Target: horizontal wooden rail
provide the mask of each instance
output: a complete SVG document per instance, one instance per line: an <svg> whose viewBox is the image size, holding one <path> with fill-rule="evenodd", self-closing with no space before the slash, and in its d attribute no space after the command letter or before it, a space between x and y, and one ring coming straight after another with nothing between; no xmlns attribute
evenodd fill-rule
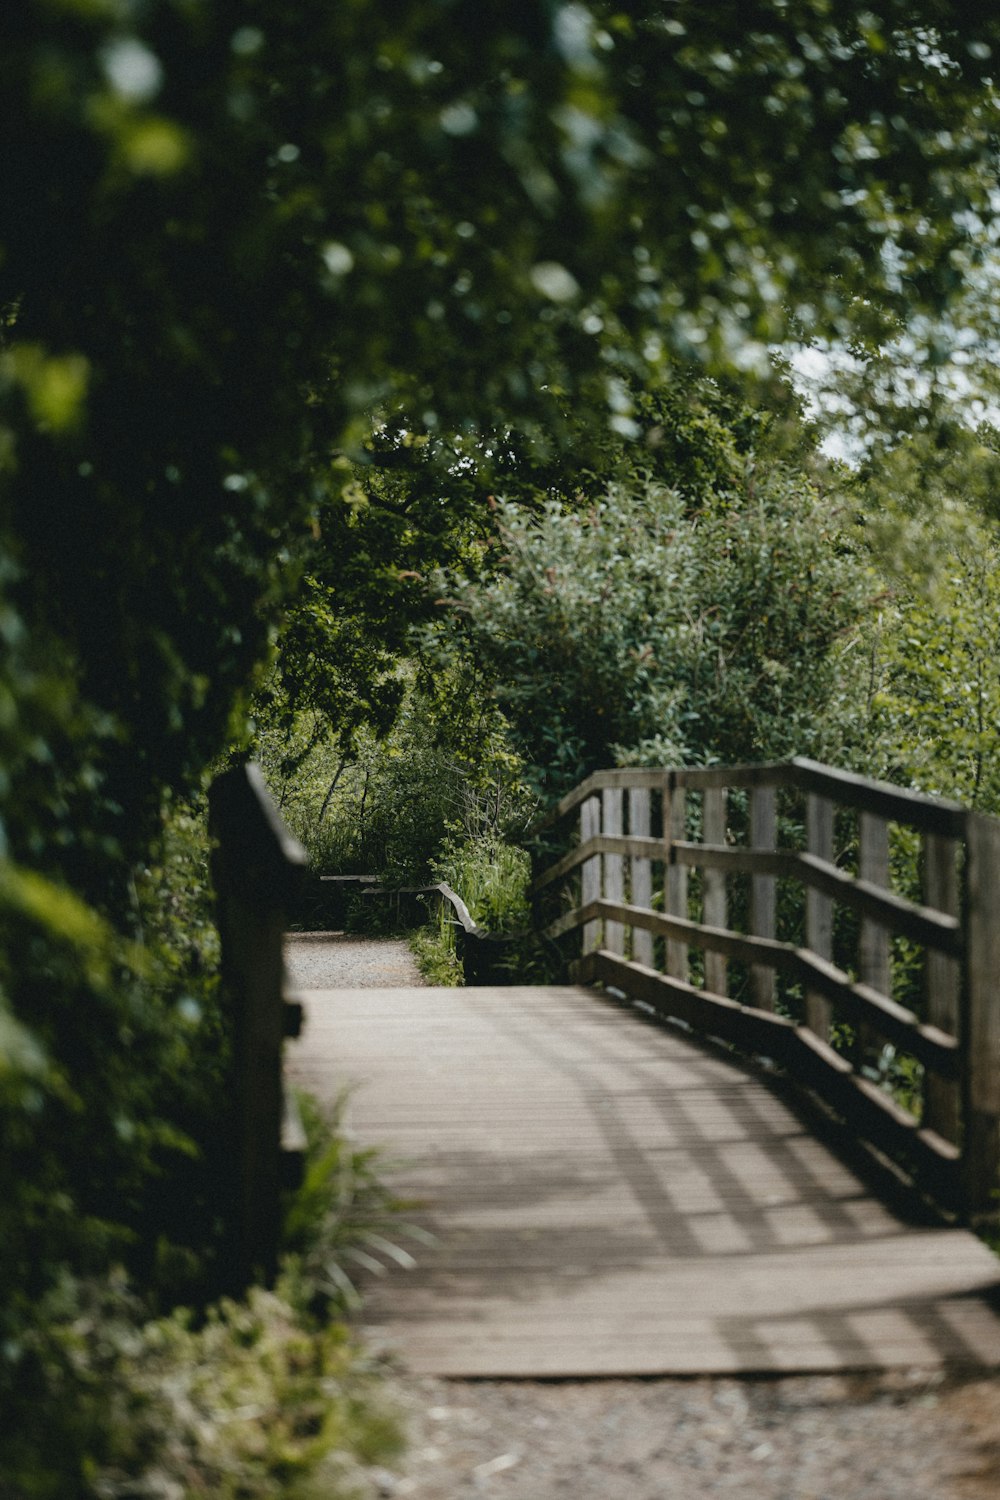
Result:
<svg viewBox="0 0 1000 1500"><path fill-rule="evenodd" d="M732 1044L741 1051L767 1057L786 1067L793 1078L805 1083L846 1119L859 1127L859 1133L897 1160L913 1167L916 1175L942 1205L953 1209L960 1200L959 1149L933 1132L922 1128L918 1120L870 1081L855 1074L847 1060L824 1041L790 1019L709 994L688 983L600 950L583 958L577 976L584 982L600 982L633 997L668 1019L679 1019L696 1031Z"/></svg>
<svg viewBox="0 0 1000 1500"><path fill-rule="evenodd" d="M739 934L617 902L598 898L554 921L544 935L555 939L598 919L613 920L749 964L766 964L820 993L843 1008L846 1018L873 1026L886 1038L943 1077L954 1079L959 1076L959 1049L957 1039L921 1021L914 1012L850 977L831 963L806 950L777 940Z"/></svg>
<svg viewBox="0 0 1000 1500"><path fill-rule="evenodd" d="M672 846L671 859L688 867L721 869L736 873L763 874L800 880L803 884L837 900L916 943L958 956L962 950L961 925L956 918L932 910L839 869L807 853L707 845L677 841Z"/></svg>
<svg viewBox="0 0 1000 1500"><path fill-rule="evenodd" d="M916 943L956 956L962 952L961 924L957 918L933 910L851 875L807 853L712 845L676 840L667 847L661 839L597 834L570 851L535 880L531 889L537 894L594 856L609 854L660 860L692 867L797 879L807 886L839 900L865 916L883 924Z"/></svg>
<svg viewBox="0 0 1000 1500"><path fill-rule="evenodd" d="M968 812L962 805L947 799L934 797L826 766L802 756L785 762L741 765L732 767L616 768L596 772L563 797L537 826L539 830L555 825L583 802L606 789L658 789L665 787L696 791L711 789L795 788L820 795L892 821L904 822L920 831L956 838L962 837Z"/></svg>
<svg viewBox="0 0 1000 1500"><path fill-rule="evenodd" d="M579 975L616 986L654 1009L741 1048L772 1057L840 1114L860 1138L889 1155L942 1203L976 1219L997 1218L1000 1183L1000 824L952 803L799 758L784 763L733 767L619 768L594 773L555 806L541 827L547 866L537 869L532 888L538 926L551 941L579 941ZM577 813L578 835L569 848L561 824ZM903 889L893 888L893 870L909 868ZM915 1099L920 1118L901 1106L900 1098ZM897 845L895 827L909 831Z"/></svg>

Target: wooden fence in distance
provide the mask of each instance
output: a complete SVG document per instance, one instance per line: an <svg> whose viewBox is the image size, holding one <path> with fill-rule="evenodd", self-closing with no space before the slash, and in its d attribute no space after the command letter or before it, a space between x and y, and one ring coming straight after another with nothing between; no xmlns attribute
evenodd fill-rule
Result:
<svg viewBox="0 0 1000 1500"><path fill-rule="evenodd" d="M997 1218L1000 1183L1000 822L959 806L797 758L787 763L730 768L624 769L596 773L561 801L541 831L549 862L532 886L540 926L547 936L574 945L574 975L582 982L600 982L695 1030L777 1063L836 1112L863 1141L888 1157L938 1203L976 1222Z"/></svg>

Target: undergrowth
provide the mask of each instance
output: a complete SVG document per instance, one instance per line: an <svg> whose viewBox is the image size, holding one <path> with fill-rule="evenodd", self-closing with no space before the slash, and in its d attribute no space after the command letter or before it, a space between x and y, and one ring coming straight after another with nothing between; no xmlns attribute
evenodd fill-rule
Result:
<svg viewBox="0 0 1000 1500"><path fill-rule="evenodd" d="M274 1288L253 1287L242 1300L224 1299L204 1309L181 1308L154 1318L122 1269L93 1278L66 1275L45 1295L13 1355L17 1377L15 1405L6 1409L0 1446L0 1495L5 1500L260 1500L279 1495L300 1500L357 1500L365 1466L388 1461L402 1449L401 1433L374 1364L350 1330L343 1314L358 1307L360 1274L381 1272L387 1263L414 1264L397 1239L419 1233L398 1221L400 1205L379 1177L376 1153L353 1145L343 1127L343 1100L329 1118L310 1099L304 1102L308 1149L304 1183L287 1203L283 1265Z"/></svg>

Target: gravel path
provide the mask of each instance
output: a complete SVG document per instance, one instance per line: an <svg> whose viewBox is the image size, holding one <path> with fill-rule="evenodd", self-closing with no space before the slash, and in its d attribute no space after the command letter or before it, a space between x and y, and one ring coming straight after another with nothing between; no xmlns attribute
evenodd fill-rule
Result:
<svg viewBox="0 0 1000 1500"><path fill-rule="evenodd" d="M424 983L406 938L375 938L332 932L328 933L295 933L286 935L286 964L292 984L298 988L370 988L404 986L423 986Z"/></svg>
<svg viewBox="0 0 1000 1500"><path fill-rule="evenodd" d="M448 1381L402 1377L393 1380L396 1400L405 1415L410 1447L397 1468L370 1471L368 1496L418 1500L695 1500L746 1495L755 1500L1000 1500L1000 1378L963 1380L915 1371L883 1379L824 1377L745 1381L726 1379L558 1382ZM341 934L300 934L289 939L287 964L297 987L363 987L423 984L405 941L348 937Z"/></svg>

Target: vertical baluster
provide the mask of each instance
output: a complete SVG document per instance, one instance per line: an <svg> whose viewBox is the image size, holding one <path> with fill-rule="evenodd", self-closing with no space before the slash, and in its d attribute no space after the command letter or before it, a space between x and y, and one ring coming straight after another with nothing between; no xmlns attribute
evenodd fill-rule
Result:
<svg viewBox="0 0 1000 1500"><path fill-rule="evenodd" d="M928 1023L953 1036L959 1035L960 962L957 958L929 949L925 953L924 974L926 1015ZM959 916L959 891L955 840L938 835L926 834L923 843L923 893L926 906L951 916ZM923 1123L955 1144L959 1141L960 1102L958 1083L928 1072L925 1084Z"/></svg>
<svg viewBox="0 0 1000 1500"><path fill-rule="evenodd" d="M821 958L831 961L833 950L833 898L811 888L806 889L806 947ZM828 863L834 862L834 806L829 798L810 793L807 798L807 852ZM828 1040L832 1016L830 1003L820 994L807 989L805 1000L805 1015L808 1026L824 1041Z"/></svg>
<svg viewBox="0 0 1000 1500"><path fill-rule="evenodd" d="M686 836L686 792L681 788L671 787L668 782L663 791L663 834L666 847L665 908L668 915L688 917L688 871L686 866L670 863L670 847L674 840L684 840ZM673 977L687 980L689 973L687 943L669 940L666 944L666 973Z"/></svg>
<svg viewBox="0 0 1000 1500"><path fill-rule="evenodd" d="M623 830L623 791L618 788L605 788L602 794L602 804L603 834L621 837ZM624 857L620 854L604 854L604 895L606 899L619 902L624 901ZM621 922L608 920L605 924L604 947L617 954L625 954L625 927Z"/></svg>
<svg viewBox="0 0 1000 1500"><path fill-rule="evenodd" d="M581 904L586 905L591 901L600 899L602 886L601 856L597 855L584 861L581 872ZM581 845L601 833L601 800L599 796L593 796L582 802L580 812L580 839ZM597 919L584 923L582 941L583 954L593 952L601 946L603 923Z"/></svg>
<svg viewBox="0 0 1000 1500"><path fill-rule="evenodd" d="M632 857L630 863L630 901L632 905L648 909L652 906L652 864L648 858ZM648 788L631 788L629 792L628 801L630 834L641 837L649 837L651 830L651 797ZM631 935L631 956L635 961L651 966L653 962L653 934L645 929L633 928Z"/></svg>
<svg viewBox="0 0 1000 1500"><path fill-rule="evenodd" d="M756 787L750 793L750 829L751 847L762 850L773 850L776 846L776 798L774 788ZM775 937L776 881L774 875L754 874L751 878L750 929L753 935L766 938ZM775 977L773 968L763 965L751 965L751 988L754 1006L770 1011L774 1009Z"/></svg>
<svg viewBox="0 0 1000 1500"><path fill-rule="evenodd" d="M859 951L859 979L884 995L891 998L892 985L890 935L887 927L863 916L860 928ZM885 889L889 886L889 842L887 821L875 814L861 812L859 820L859 877ZM855 1066L862 1067L871 1054L877 1054L881 1042L869 1026L858 1024L855 1051Z"/></svg>
<svg viewBox="0 0 1000 1500"><path fill-rule="evenodd" d="M1000 1183L1000 991L996 977L1000 974L1000 914L997 897L1000 890L1000 822L978 814L969 814L967 838L966 907L966 979L962 1003L963 1108L962 1157L965 1208L973 1220L997 1220Z"/></svg>
<svg viewBox="0 0 1000 1500"><path fill-rule="evenodd" d="M721 928L727 928L728 916L727 883L725 870L706 868L703 872L703 921L705 925ZM711 845L724 845L726 838L726 790L722 788L707 788L703 796L703 843ZM712 993L723 996L728 995L728 967L725 955L706 951L704 960L705 988Z"/></svg>

